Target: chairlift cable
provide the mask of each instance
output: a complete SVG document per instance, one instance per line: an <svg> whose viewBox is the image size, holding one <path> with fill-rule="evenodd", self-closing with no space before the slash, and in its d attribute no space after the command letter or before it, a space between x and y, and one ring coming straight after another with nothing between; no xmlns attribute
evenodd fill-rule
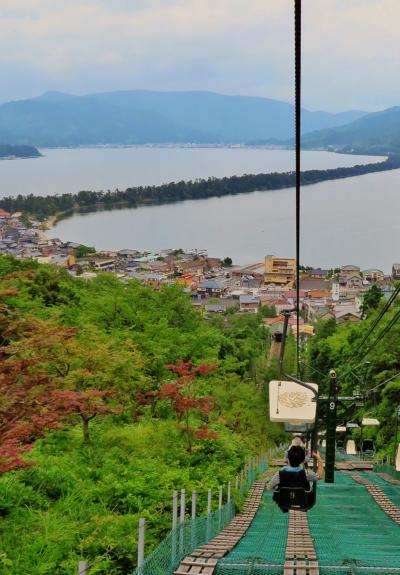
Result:
<svg viewBox="0 0 400 575"><path fill-rule="evenodd" d="M362 347L380 321L390 308L397 296L400 292L400 283L390 297L384 307L379 314L372 323L367 333L364 337L359 346Z"/></svg>
<svg viewBox="0 0 400 575"><path fill-rule="evenodd" d="M295 162L296 184L296 316L297 335L296 342L297 377L300 377L300 335L299 331L300 323L300 210L301 206L300 202L301 170L301 0L295 0L294 8L295 10L294 18L295 32Z"/></svg>
<svg viewBox="0 0 400 575"><path fill-rule="evenodd" d="M400 318L400 309L393 317L389 322L381 331L377 336L371 345L367 349L361 357L360 359L362 359L372 351L382 340L386 335L390 331Z"/></svg>
<svg viewBox="0 0 400 575"><path fill-rule="evenodd" d="M368 347L368 351L362 354L361 357L359 355L363 347L385 315L389 310L396 299L400 292L400 284L398 285L386 303L384 307L377 316L372 323L362 340L354 354L349 358L349 362L353 359L357 359L357 363L362 359L368 354L370 350ZM351 365L341 376L342 378L352 371L353 367ZM383 334L383 333L385 329L380 333Z"/></svg>

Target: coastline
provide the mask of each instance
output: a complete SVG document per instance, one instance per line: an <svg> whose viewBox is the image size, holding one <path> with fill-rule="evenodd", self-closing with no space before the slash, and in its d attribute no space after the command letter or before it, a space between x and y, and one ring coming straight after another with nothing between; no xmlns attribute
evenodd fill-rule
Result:
<svg viewBox="0 0 400 575"><path fill-rule="evenodd" d="M52 228L61 220L78 213L94 213L98 211L109 211L129 207L134 208L144 206L166 205L184 201L207 199L214 197L222 197L227 195L246 194L258 191L276 191L294 187L294 172L285 172L237 176L185 182L171 182L165 185L128 188L124 191L108 192L84 192L91 197L84 197L80 194L70 195L71 205L50 215L43 221L48 229ZM322 182L361 176L376 172L400 169L400 157L387 156L385 160L375 163L355 165L351 167L337 168L322 170L308 170L302 172L302 186L308 186ZM38 197L34 199L45 202L46 197ZM55 200L51 196L48 201ZM23 210L22 205L19 209Z"/></svg>

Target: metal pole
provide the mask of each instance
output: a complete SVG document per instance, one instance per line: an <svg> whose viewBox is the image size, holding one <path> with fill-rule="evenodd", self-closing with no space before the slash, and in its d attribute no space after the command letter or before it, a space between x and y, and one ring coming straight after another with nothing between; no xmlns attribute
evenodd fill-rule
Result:
<svg viewBox="0 0 400 575"><path fill-rule="evenodd" d="M181 489L181 493L180 510L180 523L183 523L185 519L185 489Z"/></svg>
<svg viewBox="0 0 400 575"><path fill-rule="evenodd" d="M326 432L326 446L325 469L325 483L334 483L335 465L335 450L336 428L337 400L337 387L336 374L335 370L330 370L330 383L327 407Z"/></svg>
<svg viewBox="0 0 400 575"><path fill-rule="evenodd" d="M86 561L79 561L78 566L78 575L88 575L88 562Z"/></svg>
<svg viewBox="0 0 400 575"><path fill-rule="evenodd" d="M235 479L235 489L237 492L239 485L239 476L237 475Z"/></svg>
<svg viewBox="0 0 400 575"><path fill-rule="evenodd" d="M290 380L310 390L313 394L313 401L316 401L318 398L318 392L315 388L299 379L289 374L284 371L284 355L285 351L288 328L288 322L290 315L291 311L297 311L295 310L289 310L287 311L283 311L282 314L284 316L284 320L282 338L279 361L279 368L280 372L285 378Z"/></svg>
<svg viewBox="0 0 400 575"><path fill-rule="evenodd" d="M192 502L191 515L192 519L195 519L196 515L196 503L197 495L196 491L193 491L192 494Z"/></svg>
<svg viewBox="0 0 400 575"><path fill-rule="evenodd" d="M142 565L144 561L144 557L145 535L145 524L146 520L143 518L139 518L139 523L138 547L137 564L137 565L139 569Z"/></svg>
<svg viewBox="0 0 400 575"><path fill-rule="evenodd" d="M229 480L227 487L227 502L230 502L231 498L231 483Z"/></svg>
<svg viewBox="0 0 400 575"><path fill-rule="evenodd" d="M222 488L223 490L222 486L219 486L219 496L218 509L221 510L222 506Z"/></svg>
<svg viewBox="0 0 400 575"><path fill-rule="evenodd" d="M192 491L192 495L191 516L191 541L192 549L194 549L197 547L196 538L196 527L195 523L196 513L196 503L197 495L196 491Z"/></svg>
<svg viewBox="0 0 400 575"><path fill-rule="evenodd" d="M208 490L207 510L207 514L209 515L211 513L212 509L212 492L210 488Z"/></svg>
<svg viewBox="0 0 400 575"><path fill-rule="evenodd" d="M400 412L400 408L397 408L396 411L396 416L395 435L394 447L393 458L393 462L394 468L396 465L396 456L398 441L398 424Z"/></svg>
<svg viewBox="0 0 400 575"><path fill-rule="evenodd" d="M174 491L173 494L172 518L172 527L171 550L171 573L175 567L175 559L177 555L177 535L178 513L178 491Z"/></svg>
<svg viewBox="0 0 400 575"><path fill-rule="evenodd" d="M207 543L210 539L211 535L211 522L212 502L212 493L211 488L208 489L207 504L207 520L206 531L206 535Z"/></svg>
<svg viewBox="0 0 400 575"><path fill-rule="evenodd" d="M173 495L172 515L172 529L175 529L177 525L178 513L178 492L174 490Z"/></svg>

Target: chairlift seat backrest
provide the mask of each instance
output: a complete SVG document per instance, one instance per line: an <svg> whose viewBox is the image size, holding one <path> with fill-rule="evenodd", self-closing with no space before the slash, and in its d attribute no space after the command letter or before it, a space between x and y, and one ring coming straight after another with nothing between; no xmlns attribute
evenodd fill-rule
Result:
<svg viewBox="0 0 400 575"><path fill-rule="evenodd" d="M357 455L357 452L355 442L354 440L349 439L346 444L346 454L349 455Z"/></svg>
<svg viewBox="0 0 400 575"><path fill-rule="evenodd" d="M375 449L374 442L371 440L365 439L367 440L363 440L361 448L362 453L369 453L373 454L375 453Z"/></svg>
<svg viewBox="0 0 400 575"><path fill-rule="evenodd" d="M307 479L305 471L291 472L283 470L279 471L280 482L273 494L273 500L277 503L281 510L285 512L291 509L302 511L307 511L312 508L316 500L316 486L315 482L310 483Z"/></svg>

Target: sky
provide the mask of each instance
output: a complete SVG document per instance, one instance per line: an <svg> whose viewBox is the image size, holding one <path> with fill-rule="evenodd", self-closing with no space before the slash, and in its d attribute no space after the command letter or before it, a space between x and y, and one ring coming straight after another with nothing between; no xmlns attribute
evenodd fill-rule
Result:
<svg viewBox="0 0 400 575"><path fill-rule="evenodd" d="M30 98L52 89L75 94L137 89L172 90L208 90L223 93L266 97L289 101L293 101L293 0L0 0L0 101ZM400 104L400 77L399 40L400 0L303 0L303 106L312 110L342 111L350 109L377 110Z"/></svg>

